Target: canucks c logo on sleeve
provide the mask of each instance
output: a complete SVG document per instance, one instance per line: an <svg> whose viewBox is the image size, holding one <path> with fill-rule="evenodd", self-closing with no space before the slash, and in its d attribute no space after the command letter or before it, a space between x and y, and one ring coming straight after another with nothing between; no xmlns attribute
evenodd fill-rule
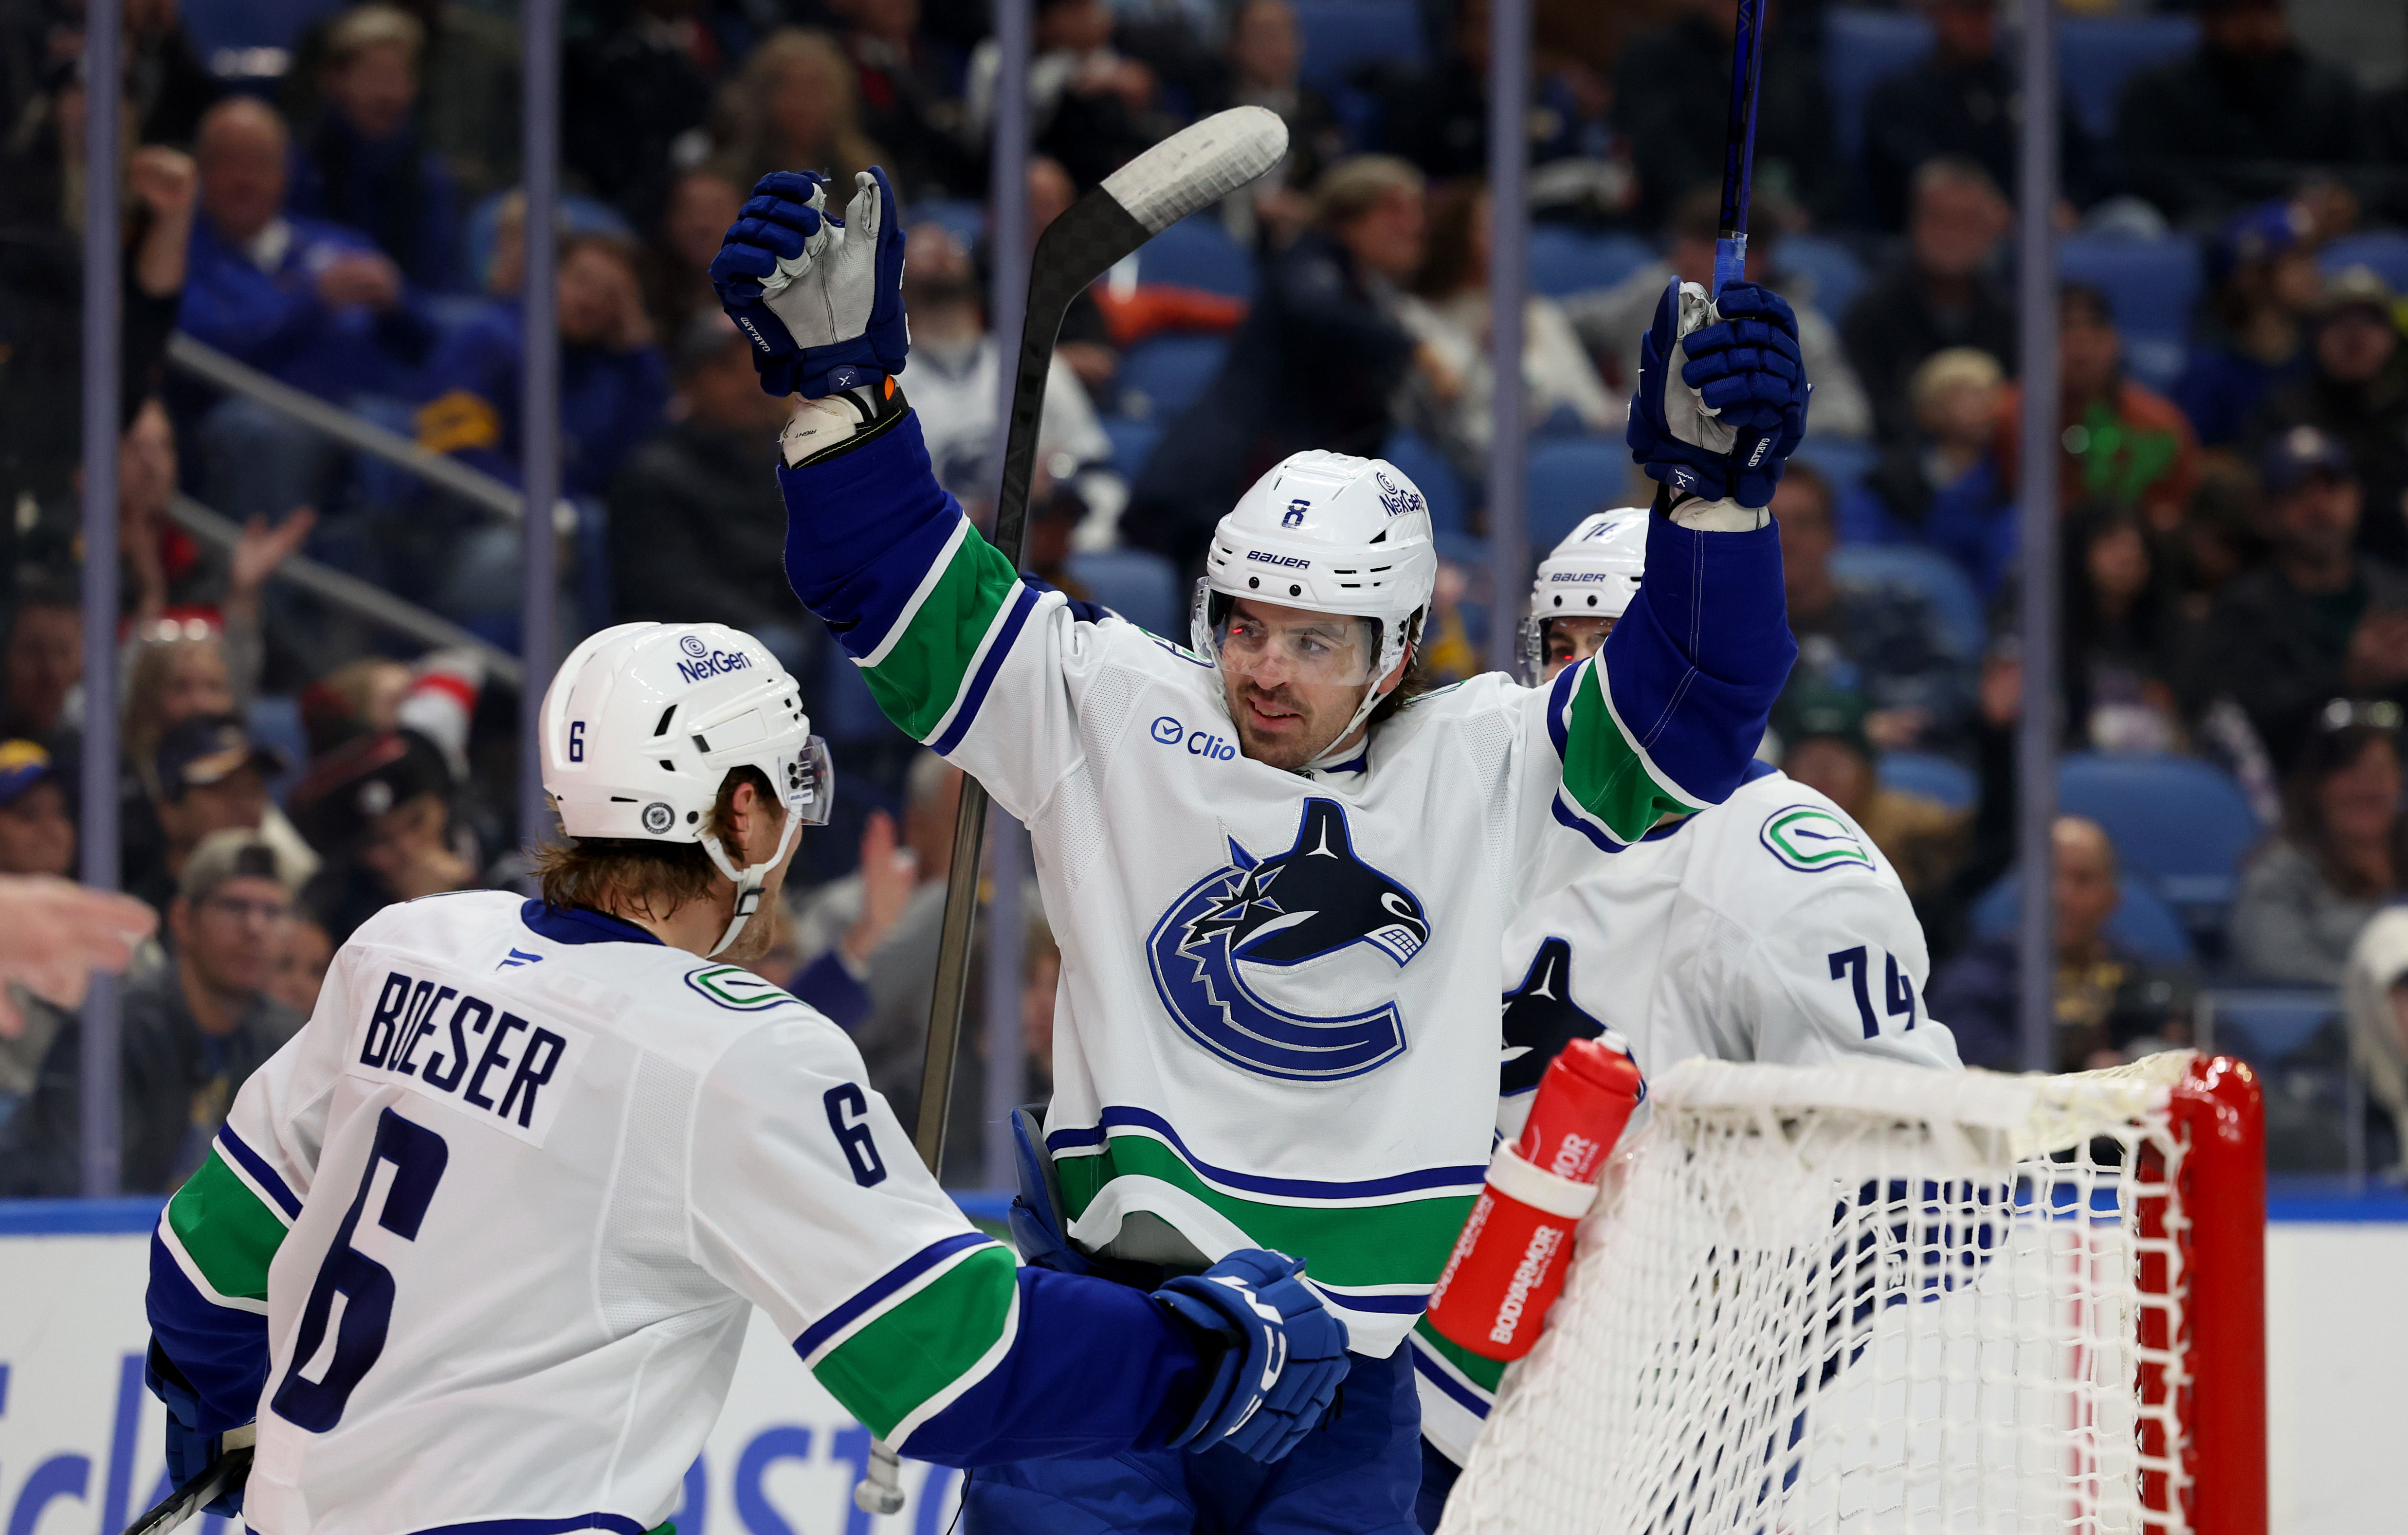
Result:
<svg viewBox="0 0 2408 1535"><path fill-rule="evenodd" d="M1183 1032L1218 1057L1256 1074L1289 1081L1336 1080L1373 1071L1406 1049L1402 1016L1393 1000L1369 1011L1324 1016L1275 1004L1254 988L1360 995L1360 983L1314 986L1320 962L1363 945L1401 969L1426 945L1430 928L1417 898L1355 856L1343 809L1334 799L1308 799L1295 844L1286 851L1259 860L1231 837L1228 862L1189 888L1159 919L1149 937L1149 958L1158 995Z"/></svg>
<svg viewBox="0 0 2408 1535"><path fill-rule="evenodd" d="M1808 803L1780 809L1765 822L1759 836L1763 846L1786 866L1806 874L1844 866L1873 867L1872 860L1856 830L1842 818Z"/></svg>

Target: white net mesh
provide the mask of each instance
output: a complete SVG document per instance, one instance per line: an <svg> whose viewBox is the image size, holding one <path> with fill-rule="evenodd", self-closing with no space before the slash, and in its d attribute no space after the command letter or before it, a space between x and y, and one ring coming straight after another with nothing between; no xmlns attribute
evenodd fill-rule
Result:
<svg viewBox="0 0 2408 1535"><path fill-rule="evenodd" d="M1691 1060L1652 1085L1653 1117L1608 1168L1605 1196L1583 1228L1569 1284L1534 1353L1512 1370L1447 1510L1441 1534L1720 1535L1724 1532L2077 1532L2087 1535L2175 1535L2184 1528L2174 1404L2180 1394L2181 1210L2174 1193L2183 1154L2167 1106L2187 1053L2080 1076L2018 1077L1878 1065L1807 1069Z"/></svg>

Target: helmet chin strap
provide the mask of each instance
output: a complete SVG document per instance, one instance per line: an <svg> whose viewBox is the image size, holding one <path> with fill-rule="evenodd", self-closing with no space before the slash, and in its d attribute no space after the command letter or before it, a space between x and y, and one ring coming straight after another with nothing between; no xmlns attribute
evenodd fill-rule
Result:
<svg viewBox="0 0 2408 1535"><path fill-rule="evenodd" d="M738 869L717 836L705 831L698 840L716 868L737 887L733 915L722 937L704 957L714 958L730 947L758 908L767 874L787 857L797 841L803 817L790 808L786 814L779 846L767 860Z"/></svg>

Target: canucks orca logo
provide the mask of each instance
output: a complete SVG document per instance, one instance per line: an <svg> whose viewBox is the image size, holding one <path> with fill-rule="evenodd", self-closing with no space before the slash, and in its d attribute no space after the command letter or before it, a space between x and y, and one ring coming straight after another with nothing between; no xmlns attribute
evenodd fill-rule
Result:
<svg viewBox="0 0 2408 1535"><path fill-rule="evenodd" d="M1294 967L1364 943L1402 967L1428 942L1428 921L1417 898L1355 856L1343 809L1334 799L1308 799L1294 846L1259 860L1231 838L1229 863L1190 887L1160 919L1148 938L1149 958L1158 993L1180 1029L1213 1054L1249 1072L1285 1081L1338 1080L1373 1071L1406 1049L1402 1017L1393 1000L1369 1011L1332 1016L1305 1016L1273 1004L1250 988L1240 966Z"/></svg>
<svg viewBox="0 0 2408 1535"><path fill-rule="evenodd" d="M1541 944L1519 987L1504 996L1502 1025L1505 1055L1500 1073L1500 1096L1535 1090L1547 1065L1573 1040L1598 1038L1606 1032L1605 1025L1574 1003L1571 994L1570 945L1562 937L1549 937Z"/></svg>

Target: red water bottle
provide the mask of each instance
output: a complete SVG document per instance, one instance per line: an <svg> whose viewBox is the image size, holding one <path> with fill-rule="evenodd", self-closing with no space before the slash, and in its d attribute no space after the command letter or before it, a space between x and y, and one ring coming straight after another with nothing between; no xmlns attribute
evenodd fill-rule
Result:
<svg viewBox="0 0 2408 1535"><path fill-rule="evenodd" d="M1597 1176L1643 1093L1643 1078L1631 1058L1596 1040L1579 1040L1570 1044L1547 1066L1518 1142L1498 1148L1481 1194L1430 1296L1427 1316L1440 1333L1477 1355L1499 1360L1518 1359L1534 1346L1548 1310L1563 1287L1574 1230L1597 1198Z"/></svg>

